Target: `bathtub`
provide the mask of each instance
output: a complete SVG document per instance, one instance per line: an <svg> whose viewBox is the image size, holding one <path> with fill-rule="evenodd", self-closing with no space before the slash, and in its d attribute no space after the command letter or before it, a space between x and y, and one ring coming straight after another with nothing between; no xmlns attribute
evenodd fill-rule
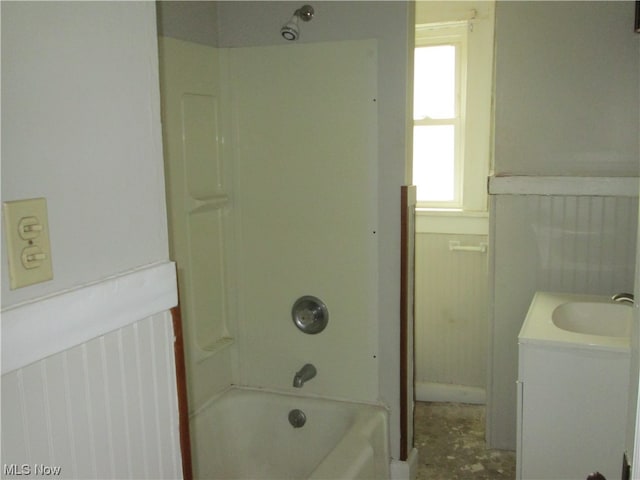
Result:
<svg viewBox="0 0 640 480"><path fill-rule="evenodd" d="M233 387L226 391L193 415L190 423L195 479L389 479L388 413L383 407L378 406ZM307 421L302 427L294 428L289 420L289 412L295 409L303 411Z"/></svg>

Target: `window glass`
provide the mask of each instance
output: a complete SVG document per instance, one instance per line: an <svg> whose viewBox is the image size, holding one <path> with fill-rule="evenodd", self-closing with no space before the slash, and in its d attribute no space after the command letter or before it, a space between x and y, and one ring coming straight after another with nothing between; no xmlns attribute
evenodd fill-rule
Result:
<svg viewBox="0 0 640 480"><path fill-rule="evenodd" d="M438 45L415 48L414 79L414 119L421 119L428 118L435 119L451 118L455 116L455 101L456 49L454 45Z"/></svg>
<svg viewBox="0 0 640 480"><path fill-rule="evenodd" d="M414 183L417 187L417 202L451 202L455 200L455 134L453 125L431 125L429 126L414 126L414 156L413 167Z"/></svg>

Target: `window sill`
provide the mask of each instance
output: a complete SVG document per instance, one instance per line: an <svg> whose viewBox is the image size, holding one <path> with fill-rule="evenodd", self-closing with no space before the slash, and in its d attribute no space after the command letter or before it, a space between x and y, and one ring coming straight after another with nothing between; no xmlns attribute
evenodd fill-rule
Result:
<svg viewBox="0 0 640 480"><path fill-rule="evenodd" d="M438 233L455 234L478 235L488 235L489 229L489 216L488 212L466 212L459 210L444 210L422 209L418 208L416 211L416 233Z"/></svg>

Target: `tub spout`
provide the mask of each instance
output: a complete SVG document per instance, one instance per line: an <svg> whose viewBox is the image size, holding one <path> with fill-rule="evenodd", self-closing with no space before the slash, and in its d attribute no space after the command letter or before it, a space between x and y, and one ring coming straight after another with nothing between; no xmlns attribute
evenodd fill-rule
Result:
<svg viewBox="0 0 640 480"><path fill-rule="evenodd" d="M297 388L301 388L306 382L310 380L316 376L317 371L314 365L310 364L305 364L295 375L293 381L293 386Z"/></svg>
<svg viewBox="0 0 640 480"><path fill-rule="evenodd" d="M617 294L612 296L612 300L617 301L615 302L620 302L633 304L634 302L634 295L630 293L619 293Z"/></svg>

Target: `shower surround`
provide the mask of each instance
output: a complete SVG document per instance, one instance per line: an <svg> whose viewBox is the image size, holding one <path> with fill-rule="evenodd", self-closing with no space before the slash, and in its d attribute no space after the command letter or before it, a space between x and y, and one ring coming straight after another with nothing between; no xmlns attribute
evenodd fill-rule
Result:
<svg viewBox="0 0 640 480"><path fill-rule="evenodd" d="M376 301L378 244L377 209L377 45L371 40L222 49L161 37L163 105L174 253L182 279L189 285L182 300L185 323L194 465L211 475L228 475L205 468L208 451L220 451L223 458L244 453L223 454L219 444L221 436L201 436L207 418L222 408L216 395L231 384L268 390L362 402L349 407L366 410L365 404L379 404L378 314ZM297 328L291 317L295 299L311 295L322 299L331 318L324 330L309 336ZM227 384L215 378L216 391L211 392L210 368L228 363ZM291 382L301 365L314 364L313 380L295 385ZM375 453L377 465L383 457L387 472L391 453L385 441L383 450ZM338 429L331 435L336 444L326 449L349 444ZM313 423L303 425L297 435L312 435ZM255 408L266 412L270 402L256 401ZM380 417L386 433L389 426L387 413ZM352 440L360 435L342 432ZM213 133L204 136L202 125ZM283 416L284 428L292 428ZM307 464L310 469L316 462L312 458Z"/></svg>
<svg viewBox="0 0 640 480"><path fill-rule="evenodd" d="M232 166L231 201L224 215L234 223L232 247L240 263L230 270L229 336L215 348L201 349L201 362L193 362L194 409L231 383L250 382L289 385L297 368L309 361L318 367L318 376L303 389L364 398L372 398L389 406L391 457L400 461L400 386L396 376L400 366L399 283L400 187L407 182L405 169L409 44L413 34L408 21L412 7L406 2L313 2L314 20L301 25L301 36L295 43L281 38L279 30L298 6L286 1L261 2L157 2L160 37L185 40L221 54L220 67L213 74L221 76L218 93L222 135L215 138L225 155L226 167ZM331 313L331 323L308 349L309 338L294 328L289 308L300 295L315 295L325 301ZM234 62L254 55L257 67L241 66L246 72L235 85ZM356 44L374 46L363 56L353 57ZM278 280L291 291L271 294ZM270 256L267 249L281 238L288 249L279 244ZM329 352L321 363L314 358L324 347ZM263 265L252 265L247 257L265 259ZM256 306L265 298L265 313ZM252 121L253 114L261 118L262 125ZM273 256L286 254L280 264ZM267 57L280 49L282 56ZM238 102L246 111L237 113ZM345 189L348 178L356 181ZM352 288L353 299L345 301ZM285 79L278 92L279 78ZM371 125L369 114L376 115Z"/></svg>

